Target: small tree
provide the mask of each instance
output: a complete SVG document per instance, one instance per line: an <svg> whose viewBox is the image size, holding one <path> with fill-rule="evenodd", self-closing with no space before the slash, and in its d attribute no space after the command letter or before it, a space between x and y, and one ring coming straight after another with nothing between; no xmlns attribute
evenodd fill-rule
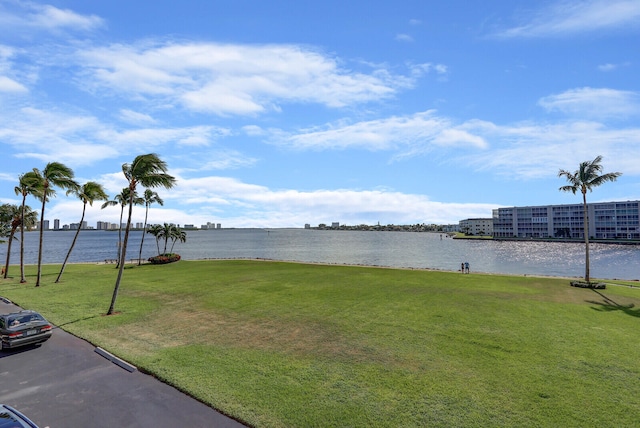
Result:
<svg viewBox="0 0 640 428"><path fill-rule="evenodd" d="M583 198L583 225L585 245L585 282L590 283L589 239L588 212L586 196L587 191L592 191L592 189L608 181L612 182L617 180L617 178L623 174L619 172L600 174L603 168L601 164L602 156L598 156L592 161L585 161L580 164L578 170L572 173L561 169L558 174L558 177L565 177L569 184L559 188L560 191L571 192L575 195L579 190Z"/></svg>
<svg viewBox="0 0 640 428"><path fill-rule="evenodd" d="M143 199L145 207L145 217L142 236L140 246L138 260L138 265L142 264L141 263L142 251L144 241L145 233L147 226L148 213L150 205L154 203L157 203L162 206L164 202L160 197L157 192L153 191L150 189L146 189L144 193Z"/></svg>
<svg viewBox="0 0 640 428"><path fill-rule="evenodd" d="M118 226L118 236L116 269L119 267L122 243L122 229L124 209L131 199L129 194L130 190L128 187L122 189L122 191L111 200L107 201L102 204L101 209L111 206L120 205L121 210L120 215L120 220ZM138 205L142 203L142 199L136 195L134 195L133 199L133 204Z"/></svg>
<svg viewBox="0 0 640 428"><path fill-rule="evenodd" d="M159 224L155 224L155 225L150 226L146 233L148 233L154 236L155 237L158 255L160 255L160 253L159 242L162 236L163 231L163 227Z"/></svg>
<svg viewBox="0 0 640 428"><path fill-rule="evenodd" d="M27 195L36 195L38 188L38 184L40 181L39 177L33 170L20 176L19 181L19 185L14 188L16 195L22 196L21 211L21 216L22 220L20 226L20 264L21 278L20 283L25 283L26 281L24 269L24 230L25 226L32 227L36 224L28 226L28 224L25 220L27 212L26 199Z"/></svg>
<svg viewBox="0 0 640 428"><path fill-rule="evenodd" d="M84 221L87 202L91 206L95 200L108 200L108 196L100 184L92 181L88 181L81 188L69 190L67 194L74 193L83 203L83 208L80 221L72 242L60 270L59 274L56 279L55 283L59 282L64 271L68 260L74 247Z"/></svg>
<svg viewBox="0 0 640 428"><path fill-rule="evenodd" d="M33 227L37 221L38 213L31 210L30 206L25 206L22 208L15 205L5 204L0 207L0 220L3 226L8 227L8 243L6 259L3 278L7 278L8 276L12 243L15 238L15 233L18 227L21 227L23 223L23 215L24 217L24 221L27 227Z"/></svg>

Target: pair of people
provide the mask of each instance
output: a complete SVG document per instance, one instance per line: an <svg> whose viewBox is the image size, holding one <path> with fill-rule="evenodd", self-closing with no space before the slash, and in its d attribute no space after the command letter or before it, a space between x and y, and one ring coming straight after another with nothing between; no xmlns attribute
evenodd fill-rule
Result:
<svg viewBox="0 0 640 428"><path fill-rule="evenodd" d="M464 273L468 274L469 272L469 263L467 262L462 262L461 265L461 271L464 275Z"/></svg>

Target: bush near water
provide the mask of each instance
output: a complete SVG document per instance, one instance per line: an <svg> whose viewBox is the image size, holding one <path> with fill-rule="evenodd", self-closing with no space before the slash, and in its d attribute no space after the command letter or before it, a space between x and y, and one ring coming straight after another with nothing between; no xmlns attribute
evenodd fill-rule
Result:
<svg viewBox="0 0 640 428"><path fill-rule="evenodd" d="M165 253L167 254L163 254L156 256L151 257L147 260L153 264L165 264L174 262L178 261L182 258L179 254L173 253Z"/></svg>

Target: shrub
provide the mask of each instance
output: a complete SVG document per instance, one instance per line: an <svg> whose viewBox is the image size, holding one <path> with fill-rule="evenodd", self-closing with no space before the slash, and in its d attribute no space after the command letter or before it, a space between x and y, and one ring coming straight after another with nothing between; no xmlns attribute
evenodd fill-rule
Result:
<svg viewBox="0 0 640 428"><path fill-rule="evenodd" d="M153 264L165 264L174 262L178 261L182 258L179 254L171 253L165 253L167 254L162 254L157 256L151 257L147 260Z"/></svg>

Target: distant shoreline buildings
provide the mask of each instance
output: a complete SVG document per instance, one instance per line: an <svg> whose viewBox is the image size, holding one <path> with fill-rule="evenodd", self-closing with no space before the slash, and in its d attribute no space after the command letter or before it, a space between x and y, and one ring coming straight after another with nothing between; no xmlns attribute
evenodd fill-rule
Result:
<svg viewBox="0 0 640 428"><path fill-rule="evenodd" d="M303 225L305 229L326 230L395 231L420 232L437 232L448 233L461 232L471 236L489 236L495 239L550 239L554 238L565 239L584 239L584 208L582 204L506 207L494 209L490 218L472 218L460 220L458 224L437 225L433 224L395 225L370 225L364 224L349 226L334 222L329 225L321 223L316 228L308 224ZM640 240L640 200L591 203L587 204L589 224L588 234L591 239L612 240ZM82 224L74 223L60 227L60 219L53 219L54 230L94 229L85 220ZM221 223L208 222L198 228L192 224L184 224L183 230L222 230ZM95 230L118 230L120 226L116 223L98 221ZM142 230L144 224L138 221L132 229ZM44 220L44 230L49 230L50 220ZM122 227L127 227L123 222Z"/></svg>
<svg viewBox="0 0 640 428"><path fill-rule="evenodd" d="M118 230L121 226L123 230L126 226L125 222L120 226L116 223L101 221L97 221L95 228L88 225L87 221L83 221L82 224L76 223L66 224L60 227L60 219L54 219L54 225L53 229L50 228L50 220L43 220L43 230L78 230L76 229L87 230ZM213 230L222 228L222 223L216 223L208 222L208 223L200 226L199 230ZM134 226L132 223L132 229L137 230L141 230L145 227L143 222L136 222ZM197 230L199 229L192 224L186 224L181 228L186 229ZM39 222L31 229L34 230L38 230ZM151 224L147 224L148 228Z"/></svg>

